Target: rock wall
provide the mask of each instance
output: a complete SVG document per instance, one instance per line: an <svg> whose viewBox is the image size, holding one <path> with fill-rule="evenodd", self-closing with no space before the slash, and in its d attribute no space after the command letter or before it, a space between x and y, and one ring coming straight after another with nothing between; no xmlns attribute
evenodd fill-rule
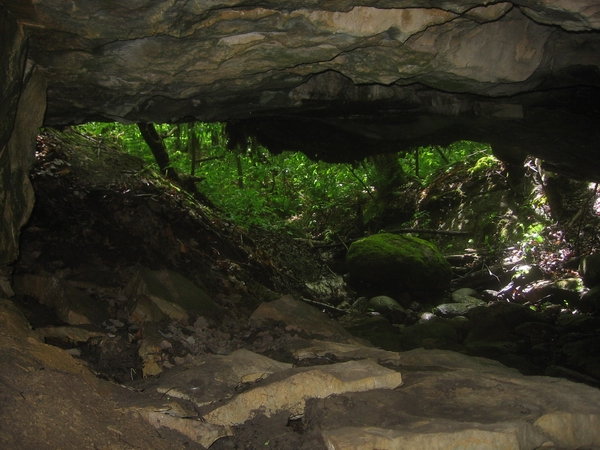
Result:
<svg viewBox="0 0 600 450"><path fill-rule="evenodd" d="M2 42L0 49L0 147L0 157L4 154L4 149L12 131L19 97L26 59L26 38L22 28L16 22L0 4L0 42Z"/></svg>
<svg viewBox="0 0 600 450"><path fill-rule="evenodd" d="M419 0L261 1L260 5L242 0L219 2L176 0L149 0L100 2L48 0L29 3L18 0L0 0L30 36L29 59L42 70L49 83L46 125L61 125L96 120L131 122L231 121L240 136L251 135L275 150L301 150L312 156L335 161L354 160L376 152L408 150L418 145L447 144L463 138L491 143L501 157L517 160L530 153L547 160L564 173L600 180L600 115L596 107L600 99L600 7L596 1L523 0L492 3L485 0Z"/></svg>
<svg viewBox="0 0 600 450"><path fill-rule="evenodd" d="M4 44L0 49L0 68L2 75L0 86L0 203L3 213L0 219L0 295L11 295L12 291L9 283L11 271L10 265L18 257L18 244L20 229L27 221L33 207L34 195L28 175L34 161L36 137L43 120L46 104L46 81L39 71L25 68L26 39L22 29L7 15L0 8L0 38Z"/></svg>
<svg viewBox="0 0 600 450"><path fill-rule="evenodd" d="M386 0L294 1L264 0L259 5L241 0L222 2L175 0L118 0L103 2L48 0L32 2L0 0L2 47L0 51L0 144L3 149L12 129L25 59L42 73L48 84L48 105L44 125L60 125L102 120L128 122L227 121L240 140L252 135L273 150L300 150L311 156L332 161L353 161L375 153L410 150L417 145L445 145L463 138L492 144L499 157L516 162L531 154L546 160L552 170L591 180L600 181L600 44L600 7L596 0L525 0L491 3L486 0Z"/></svg>

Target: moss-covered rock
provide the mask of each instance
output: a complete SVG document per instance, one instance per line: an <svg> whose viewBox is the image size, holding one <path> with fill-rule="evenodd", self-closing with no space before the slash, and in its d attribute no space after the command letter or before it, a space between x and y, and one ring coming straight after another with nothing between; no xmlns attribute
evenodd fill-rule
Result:
<svg viewBox="0 0 600 450"><path fill-rule="evenodd" d="M347 256L347 264L349 272L352 278L375 286L403 290L409 292L437 292L442 291L448 287L451 279L451 267L433 243L413 237L396 235L387 233L382 233L355 241L350 247Z"/></svg>

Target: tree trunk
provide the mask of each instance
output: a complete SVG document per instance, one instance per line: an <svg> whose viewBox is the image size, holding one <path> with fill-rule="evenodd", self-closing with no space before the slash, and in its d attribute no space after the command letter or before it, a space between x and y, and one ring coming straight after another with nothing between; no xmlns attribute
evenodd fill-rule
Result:
<svg viewBox="0 0 600 450"><path fill-rule="evenodd" d="M147 124L139 123L137 124L142 136L149 147L160 169L161 173L169 179L176 181L180 181L177 173L170 165L169 157L162 139L157 132L153 124Z"/></svg>

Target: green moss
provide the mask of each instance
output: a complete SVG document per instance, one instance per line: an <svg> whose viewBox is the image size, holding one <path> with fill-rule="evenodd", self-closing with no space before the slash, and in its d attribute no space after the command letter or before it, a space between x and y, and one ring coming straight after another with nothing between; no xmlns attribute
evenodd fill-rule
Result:
<svg viewBox="0 0 600 450"><path fill-rule="evenodd" d="M350 275L354 278L368 283L405 289L422 291L446 289L451 277L451 269L444 257L438 251L434 244L418 238L386 233L382 233L355 241L348 250L347 262Z"/></svg>
<svg viewBox="0 0 600 450"><path fill-rule="evenodd" d="M473 167L468 170L471 176L482 172L487 171L498 165L499 160L492 156L485 156L480 158Z"/></svg>

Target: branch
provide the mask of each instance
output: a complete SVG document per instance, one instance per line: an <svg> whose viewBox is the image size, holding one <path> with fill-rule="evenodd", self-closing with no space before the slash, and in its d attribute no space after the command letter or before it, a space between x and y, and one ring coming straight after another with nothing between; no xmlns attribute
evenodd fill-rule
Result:
<svg viewBox="0 0 600 450"><path fill-rule="evenodd" d="M422 233L433 234L446 235L457 236L461 235L465 236L473 234L472 232L462 231L440 230L428 229L401 228L399 229L384 230L384 232L401 234L402 233Z"/></svg>

